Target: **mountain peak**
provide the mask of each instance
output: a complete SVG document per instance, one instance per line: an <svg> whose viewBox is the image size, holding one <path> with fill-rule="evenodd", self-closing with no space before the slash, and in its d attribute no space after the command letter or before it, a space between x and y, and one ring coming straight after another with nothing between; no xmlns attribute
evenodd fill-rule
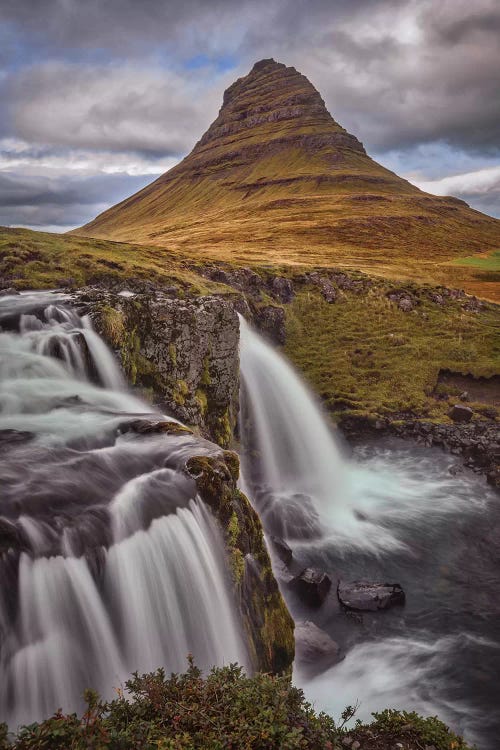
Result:
<svg viewBox="0 0 500 750"><path fill-rule="evenodd" d="M427 195L370 158L359 141L333 119L316 87L296 69L269 58L257 61L248 73L226 89L218 116L192 150L181 162L135 195L106 211L77 233L101 238L147 243L187 251L191 257L245 261L328 264L345 260L355 264L406 268L411 257L438 262L498 246L498 222L475 212L458 200Z"/></svg>
<svg viewBox="0 0 500 750"><path fill-rule="evenodd" d="M248 74L236 80L224 93L222 106L218 116L196 146L195 151L215 143L220 145L222 141L241 135L247 139L255 136L271 144L277 137L282 144L284 138L289 140L301 136L303 145L307 136L327 135L339 146L347 147L364 152L362 145L337 124L328 111L320 94L307 78L295 69L269 58L256 62Z"/></svg>

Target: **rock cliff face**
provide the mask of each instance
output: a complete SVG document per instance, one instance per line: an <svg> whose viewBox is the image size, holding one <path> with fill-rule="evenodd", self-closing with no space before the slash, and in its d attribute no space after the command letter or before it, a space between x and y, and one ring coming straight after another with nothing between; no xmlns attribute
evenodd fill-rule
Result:
<svg viewBox="0 0 500 750"><path fill-rule="evenodd" d="M407 274L411 263L445 260L497 248L500 222L471 209L461 200L427 195L368 157L360 141L341 127L328 112L323 99L309 80L295 69L266 58L255 64L251 71L227 88L219 115L186 158L146 188L97 217L76 233L87 236L147 243L187 253L190 258L229 260L245 264L256 262L320 265L333 265L343 261L358 268L389 268Z"/></svg>
<svg viewBox="0 0 500 750"><path fill-rule="evenodd" d="M187 299L171 299L158 291L126 297L108 291L92 289L78 294L78 304L87 305L98 331L118 354L125 374L130 383L150 390L154 399L170 413L187 425L200 427L202 432L224 448L229 445L237 418L239 382L239 361L238 356L239 326L237 316L232 306L221 297L210 296Z"/></svg>
<svg viewBox="0 0 500 750"><path fill-rule="evenodd" d="M239 471L239 462L237 454L226 451L212 456L192 456L186 463L186 472L195 479L201 496L213 510L224 531L233 583L250 653L250 659L255 668L265 672L280 673L291 669L294 656L294 624L283 600L273 573L269 556L265 543L260 519L245 496L236 487Z"/></svg>

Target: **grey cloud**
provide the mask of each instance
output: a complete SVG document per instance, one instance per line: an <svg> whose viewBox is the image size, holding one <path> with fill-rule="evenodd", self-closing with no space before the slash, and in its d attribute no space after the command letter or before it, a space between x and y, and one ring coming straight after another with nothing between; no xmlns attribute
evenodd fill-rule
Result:
<svg viewBox="0 0 500 750"><path fill-rule="evenodd" d="M104 66L79 66L62 63L48 63L35 68L28 68L12 76L6 86L12 131L25 140L46 144L71 146L75 147L158 153L165 155L177 155L189 149L205 127L205 122L215 117L219 104L208 81L200 85L200 77L183 78L176 74L153 68L136 68L110 65Z"/></svg>
<svg viewBox="0 0 500 750"><path fill-rule="evenodd" d="M235 5L231 0L167 2L159 0L66 1L4 0L3 13L35 34L38 27L54 42L53 53L68 40L115 57L115 64L94 64L88 51L86 65L59 61L30 67L11 76L6 102L13 112L14 125L23 137L71 145L141 150L177 154L188 151L216 114L224 86L259 58L272 56L303 71L318 86L335 118L364 141L369 149L396 148L440 139L477 151L498 149L500 141L500 99L497 94L500 35L491 32L500 25L500 6L493 0L476 0L473 7L462 0L383 0L252 0ZM234 54L238 60L238 69L215 81L214 67L188 71L178 65L194 53L211 58ZM131 55L139 42L147 44L140 62L119 68L116 59L124 55ZM162 55L177 62L176 71L161 69Z"/></svg>
<svg viewBox="0 0 500 750"><path fill-rule="evenodd" d="M83 224L105 207L121 200L141 188L150 181L149 177L132 177L121 175L102 175L90 177L68 177L48 178L38 176L0 173L0 225L29 225L34 227L47 225L76 226Z"/></svg>
<svg viewBox="0 0 500 750"><path fill-rule="evenodd" d="M272 56L304 73L318 87L335 119L363 141L370 153L399 149L410 153L420 144L447 143L472 156L498 154L500 141L500 99L497 92L500 51L500 7L496 0L440 0L297 0L246 0L236 5L233 0L142 0L86 0L2 0L0 17L6 21L1 58L15 57L22 42L31 50L24 67L15 64L0 85L0 132L52 147L103 149L122 154L131 150L147 155L178 156L187 153L215 117L224 89L234 78L247 72L256 59ZM221 75L217 66L219 58L235 59L235 67ZM199 67L182 66L195 55L200 55ZM8 34L18 34L16 45ZM487 195L473 200L489 201Z"/></svg>

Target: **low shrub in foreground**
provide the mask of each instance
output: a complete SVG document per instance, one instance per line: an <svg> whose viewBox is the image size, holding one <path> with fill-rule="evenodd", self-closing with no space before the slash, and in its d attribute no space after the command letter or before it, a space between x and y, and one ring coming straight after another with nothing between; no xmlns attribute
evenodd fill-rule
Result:
<svg viewBox="0 0 500 750"><path fill-rule="evenodd" d="M364 726L358 721L356 728L349 731L343 728L346 719L352 717L353 709L347 708L338 727L327 714L315 712L300 690L291 685L289 678L259 674L248 678L237 665L214 669L205 677L191 661L187 672L166 677L164 670L140 676L136 674L126 684L126 693L120 688L114 701L104 703L94 691L86 691L87 708L81 718L75 714L65 715L60 711L41 723L23 727L15 737L8 735L6 725L0 725L0 750L334 750L347 747L342 741L362 739L362 750L392 748L400 735L408 750L422 748L421 740L434 745L437 750L466 750L467 746L436 719L422 719L416 715L389 711L377 715L374 725ZM377 726L377 733L370 729Z"/></svg>

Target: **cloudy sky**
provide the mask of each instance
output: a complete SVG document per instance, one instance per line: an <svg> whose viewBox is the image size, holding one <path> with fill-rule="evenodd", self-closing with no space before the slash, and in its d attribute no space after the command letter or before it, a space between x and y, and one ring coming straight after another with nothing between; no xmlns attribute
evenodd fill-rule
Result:
<svg viewBox="0 0 500 750"><path fill-rule="evenodd" d="M136 191L173 165L189 151L217 114L224 90L236 77L246 74L256 60L267 56L296 67L317 86L334 118L362 141L373 157L431 193L457 195L486 213L500 217L500 2L492 0L243 0L0 0L0 224L62 231L85 223L107 207Z"/></svg>

